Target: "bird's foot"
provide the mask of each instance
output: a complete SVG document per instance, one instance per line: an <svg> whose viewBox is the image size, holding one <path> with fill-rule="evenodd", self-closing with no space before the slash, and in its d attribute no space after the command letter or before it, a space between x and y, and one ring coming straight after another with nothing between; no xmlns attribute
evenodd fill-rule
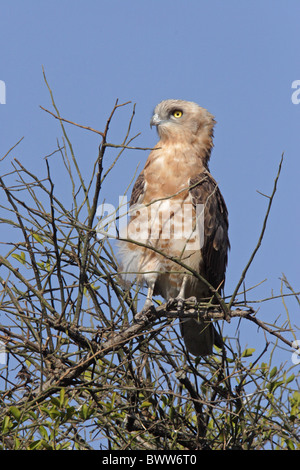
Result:
<svg viewBox="0 0 300 470"><path fill-rule="evenodd" d="M171 310L176 308L177 311L180 312L183 310L185 299L182 298L178 296L176 298L172 298L168 300L166 306L166 310Z"/></svg>
<svg viewBox="0 0 300 470"><path fill-rule="evenodd" d="M197 300L195 296L192 296L186 299L185 300L186 303L188 303L196 305L197 304Z"/></svg>
<svg viewBox="0 0 300 470"><path fill-rule="evenodd" d="M176 299L175 298L171 298L167 301L166 306L166 310L172 310L174 307L176 303Z"/></svg>
<svg viewBox="0 0 300 470"><path fill-rule="evenodd" d="M176 298L177 302L177 312L180 313L182 312L184 307L185 299L181 298L182 297L178 297Z"/></svg>
<svg viewBox="0 0 300 470"><path fill-rule="evenodd" d="M143 312L145 312L149 310L150 308L154 307L154 305L152 299L148 298L147 298L142 309Z"/></svg>
<svg viewBox="0 0 300 470"><path fill-rule="evenodd" d="M145 303L141 311L136 314L134 318L137 321L143 319L146 315L146 313L150 311L155 310L154 304L153 303L151 299L146 299Z"/></svg>

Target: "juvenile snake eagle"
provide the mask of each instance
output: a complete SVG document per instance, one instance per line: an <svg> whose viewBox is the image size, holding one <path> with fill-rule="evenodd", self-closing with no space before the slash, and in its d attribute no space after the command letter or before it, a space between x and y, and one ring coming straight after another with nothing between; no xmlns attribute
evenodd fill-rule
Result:
<svg viewBox="0 0 300 470"><path fill-rule="evenodd" d="M145 283L148 289L144 310L151 305L153 295L160 295L167 301L174 298L181 300L194 296L198 301L209 300L213 295L208 286L189 272L188 267L201 275L216 289L222 290L224 286L228 251L230 246L228 235L228 212L219 188L209 171L208 165L213 144L214 117L205 109L193 102L171 99L160 102L155 108L150 124L156 126L160 140L151 152L141 173L134 184L130 201L130 218L126 232L127 238L136 242L121 242L120 251L120 270L125 281L137 277L138 282ZM188 318L181 321L180 326L187 350L195 356L212 354L213 343L220 345L220 339L211 321L200 321ZM182 263L177 265L176 259Z"/></svg>

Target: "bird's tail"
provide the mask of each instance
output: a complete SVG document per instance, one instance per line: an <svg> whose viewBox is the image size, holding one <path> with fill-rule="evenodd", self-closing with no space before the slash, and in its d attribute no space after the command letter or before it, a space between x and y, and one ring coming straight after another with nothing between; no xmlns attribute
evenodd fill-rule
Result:
<svg viewBox="0 0 300 470"><path fill-rule="evenodd" d="M211 321L196 320L191 318L184 320L180 323L181 332L188 352L195 356L204 356L212 354L214 344L222 349L222 339L218 333L215 329Z"/></svg>

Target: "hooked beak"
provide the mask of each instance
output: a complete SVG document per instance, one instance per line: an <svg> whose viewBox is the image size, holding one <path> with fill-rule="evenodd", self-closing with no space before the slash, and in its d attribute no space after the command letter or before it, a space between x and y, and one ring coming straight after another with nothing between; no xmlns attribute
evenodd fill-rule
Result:
<svg viewBox="0 0 300 470"><path fill-rule="evenodd" d="M162 121L159 117L158 114L154 114L151 119L150 124L151 129L152 127L153 126L158 126L161 122Z"/></svg>

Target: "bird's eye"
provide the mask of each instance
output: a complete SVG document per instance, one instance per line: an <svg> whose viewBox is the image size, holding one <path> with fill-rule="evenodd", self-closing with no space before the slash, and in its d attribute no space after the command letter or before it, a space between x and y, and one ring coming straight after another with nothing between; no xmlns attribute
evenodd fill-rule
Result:
<svg viewBox="0 0 300 470"><path fill-rule="evenodd" d="M171 114L176 118L180 118L182 115L183 114L182 111L178 110L176 110Z"/></svg>

